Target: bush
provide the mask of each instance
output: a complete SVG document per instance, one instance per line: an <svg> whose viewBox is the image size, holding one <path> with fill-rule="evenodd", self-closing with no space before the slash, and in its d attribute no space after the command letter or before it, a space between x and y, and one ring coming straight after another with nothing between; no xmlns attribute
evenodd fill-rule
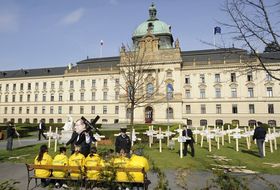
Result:
<svg viewBox="0 0 280 190"><path fill-rule="evenodd" d="M233 127L231 126L233 125L229 123L225 123L224 126L224 130L232 129Z"/></svg>

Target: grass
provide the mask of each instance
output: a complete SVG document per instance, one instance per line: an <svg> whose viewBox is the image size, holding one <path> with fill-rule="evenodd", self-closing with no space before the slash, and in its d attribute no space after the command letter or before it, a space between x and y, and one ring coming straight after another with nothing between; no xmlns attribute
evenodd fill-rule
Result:
<svg viewBox="0 0 280 190"><path fill-rule="evenodd" d="M251 150L247 150L245 139L240 140L239 147L239 152L235 152L235 140L232 139L231 144L227 143L227 138L225 138L225 145L223 146L220 145L220 150L217 150L216 146L216 142L212 141L212 152L208 152L208 144L204 140L204 147L200 148L200 140L198 137L198 144L195 144L195 157L193 158L189 155L181 159L179 156L179 143L176 143L175 150L169 150L167 147L165 142L163 142L163 150L161 154L159 151L158 143L153 144L152 148L149 148L146 136L139 136L142 137L142 142L135 145L137 147L144 147L144 153L156 163L159 168L164 169L172 169L185 168L193 170L206 170L212 168L211 164L218 164L234 165L247 166L247 169L263 173L276 174L280 175L280 171L279 167L273 168L271 166L263 164L264 162L275 163L280 163L280 144L278 141L278 150L270 153L269 143L266 143L266 157L262 159L257 156L258 151L256 145L252 144ZM29 163L33 163L35 156L38 154L41 144L36 144L38 145L33 145L19 148L15 148L11 153L5 150L0 150L0 162L8 162ZM106 136L109 136L112 141L112 145L99 145L98 150L102 152L110 148L114 149L114 145L113 145L115 137L112 136L117 131L112 131L110 132L106 131ZM227 163L225 162L218 162L212 158L208 157L208 155L214 155L225 156L232 160ZM54 144L53 141L50 149L49 153L53 158L55 154L53 148ZM18 159L9 159L9 157L14 157L28 154L30 155L25 157L21 157ZM141 131L144 131L145 129L141 127ZM68 156L70 152L68 149Z"/></svg>

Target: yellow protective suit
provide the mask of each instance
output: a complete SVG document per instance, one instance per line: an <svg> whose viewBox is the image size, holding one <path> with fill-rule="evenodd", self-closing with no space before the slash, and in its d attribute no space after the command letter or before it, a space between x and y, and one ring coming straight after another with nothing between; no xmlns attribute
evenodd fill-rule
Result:
<svg viewBox="0 0 280 190"><path fill-rule="evenodd" d="M34 164L37 165L51 165L52 163L52 159L50 155L46 152L43 155L43 157L41 161L39 161L37 160L38 156L38 154L34 160ZM35 176L40 177L49 177L51 174L52 173L48 170L40 169L36 169L35 172Z"/></svg>
<svg viewBox="0 0 280 190"><path fill-rule="evenodd" d="M79 153L75 153L71 155L69 159L69 166L81 166L81 171L79 172L74 172L70 173L70 176L76 178L81 178L81 172L83 172L85 161L85 158L83 154Z"/></svg>
<svg viewBox="0 0 280 190"><path fill-rule="evenodd" d="M142 169L143 167L146 173L149 169L149 165L148 161L145 157L141 156L140 156L133 154L131 157L129 162L128 165L129 168L140 168ZM132 177L133 181L138 182L144 182L144 177L142 173L140 172L129 172L129 175Z"/></svg>
<svg viewBox="0 0 280 190"><path fill-rule="evenodd" d="M122 156L118 157L116 157L113 161L114 167L117 168L127 168L129 161L130 160L126 157ZM127 173L125 172L116 172L116 181L121 182L125 182L129 181L128 178Z"/></svg>
<svg viewBox="0 0 280 190"><path fill-rule="evenodd" d="M101 161L101 159L99 155L97 154L95 154L91 157L89 154L85 160L85 166L88 167L93 167L100 166L100 167L102 166ZM87 170L87 178L92 179L90 180L95 180L99 179L99 171L95 170Z"/></svg>
<svg viewBox="0 0 280 190"><path fill-rule="evenodd" d="M66 155L62 154L59 154L55 156L52 163L54 165L63 166L67 166L68 164L68 157ZM53 171L52 174L55 177L65 177L66 173L63 171Z"/></svg>

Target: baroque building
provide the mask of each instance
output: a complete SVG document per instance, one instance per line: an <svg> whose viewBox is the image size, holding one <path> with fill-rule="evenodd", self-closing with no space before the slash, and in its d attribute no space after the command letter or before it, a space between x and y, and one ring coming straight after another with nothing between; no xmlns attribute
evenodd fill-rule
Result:
<svg viewBox="0 0 280 190"><path fill-rule="evenodd" d="M149 8L149 18L137 27L132 36L133 46L131 51L144 52L141 62L150 65L143 78L145 88L141 91L146 95L152 95L133 111L135 123L187 123L194 126L213 125L220 125L226 123L237 123L241 125L253 125L258 120L273 125L279 125L280 119L280 90L279 81L274 80L261 69L257 70L249 68L247 63L258 65L257 59L249 55L247 51L235 48L223 49L215 49L192 51L181 51L178 39L174 41L170 26L157 18L157 11L153 3ZM122 46L119 57L93 58L80 61L73 65L63 67L5 71L0 71L0 124L12 120L17 123L36 123L42 118L48 123L63 123L67 115L71 115L75 120L83 115L88 118L93 118L97 115L101 116L100 123L129 123L130 109L127 99L127 92L125 88L127 82L122 74L126 56L126 48ZM266 64L270 67L275 67L279 62L280 52L267 52L262 54L271 55L279 59L266 60Z"/></svg>

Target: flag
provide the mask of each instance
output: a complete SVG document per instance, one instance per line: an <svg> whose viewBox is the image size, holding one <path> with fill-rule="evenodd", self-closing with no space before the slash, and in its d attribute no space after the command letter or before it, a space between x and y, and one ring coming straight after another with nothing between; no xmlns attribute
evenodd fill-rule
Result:
<svg viewBox="0 0 280 190"><path fill-rule="evenodd" d="M103 47L103 43L104 43L102 39L100 42L101 47L102 45Z"/></svg>
<svg viewBox="0 0 280 190"><path fill-rule="evenodd" d="M221 34L221 28L217 26L215 27L214 28L214 35L218 33Z"/></svg>

